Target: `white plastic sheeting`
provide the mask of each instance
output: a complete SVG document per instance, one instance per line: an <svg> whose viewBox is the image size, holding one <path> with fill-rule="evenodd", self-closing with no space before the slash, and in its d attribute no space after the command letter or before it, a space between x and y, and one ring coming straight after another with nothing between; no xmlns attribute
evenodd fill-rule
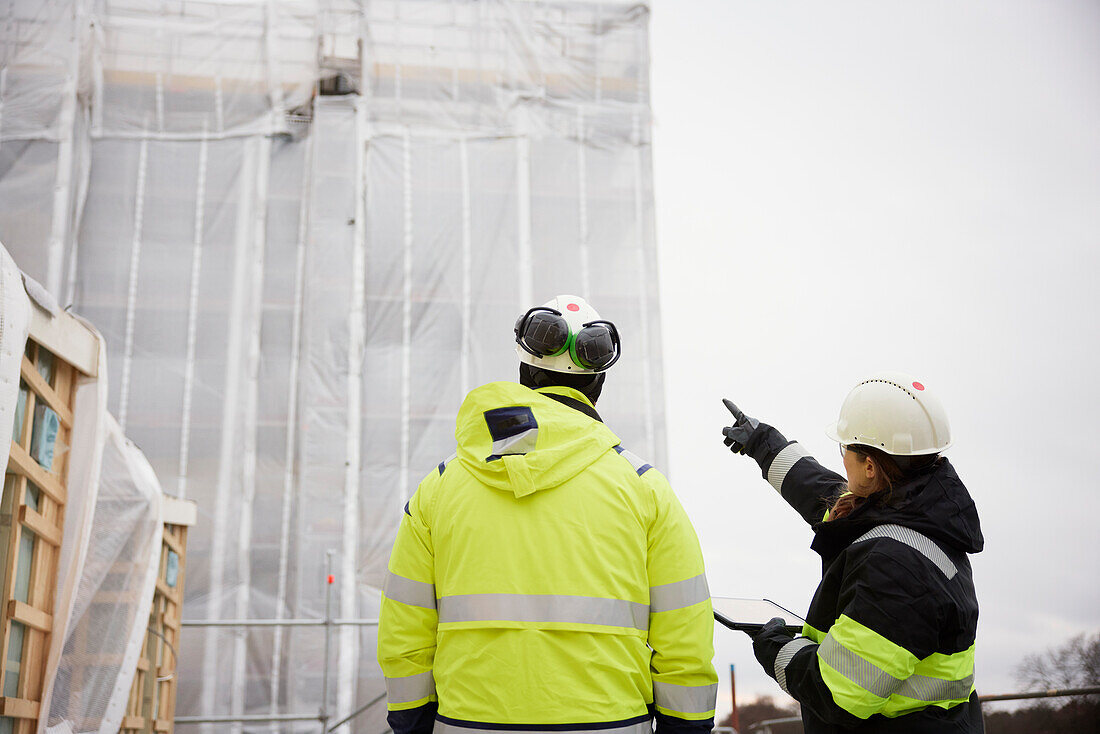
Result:
<svg viewBox="0 0 1100 734"><path fill-rule="evenodd" d="M515 379L512 324L521 311L560 292L581 293L620 328L625 355L611 372L599 409L630 449L662 467L666 452L652 212L647 13L645 5L505 0L127 1L51 2L35 12L89 22L95 31L64 36L77 46L78 105L71 130L24 119L0 92L0 233L22 264L97 326L108 340L111 410L149 458L165 489L199 502L200 521L189 537L186 618L319 618L325 606L325 551L335 550L334 615L346 619L375 617L378 588L403 504L423 475L453 451L453 418L467 389L493 379ZM311 714L321 705L323 633L314 627L283 630L187 630L183 636L178 715ZM343 627L333 645L329 710L341 718L382 691L371 628ZM351 731L377 733L384 728L380 705L349 725ZM55 252L46 245L58 232L56 209L79 223ZM222 731L315 731L316 724L248 725ZM316 79L335 76L345 96L310 96ZM12 142L4 131L37 126L40 132ZM71 140L72 162L59 164L64 139Z"/></svg>
<svg viewBox="0 0 1100 734"><path fill-rule="evenodd" d="M155 475L142 453L123 435L115 419L104 416L106 436L91 531L62 654L53 684L48 716L39 720L47 734L67 734L71 732L95 732L102 734L117 732L124 716L152 604L161 546L161 491Z"/></svg>
<svg viewBox="0 0 1100 734"><path fill-rule="evenodd" d="M7 427L15 423L16 410L20 379L20 368L24 354L29 327L31 303L24 289L21 272L6 250L0 244L0 426ZM0 440L0 465L7 467L11 443L10 435L7 440Z"/></svg>
<svg viewBox="0 0 1100 734"><path fill-rule="evenodd" d="M137 448L124 438L117 424L107 413L105 346L92 326L75 324L69 316L56 313L56 305L37 283L24 277L6 250L0 245L0 418L11 424L18 386L20 366L29 332L40 339L61 340L50 348L69 347L83 359L86 345L98 342L98 363L93 359L84 368L95 376L77 373L62 536L52 614L53 630L46 650L31 654L44 654L46 674L38 732L116 732L121 724L146 629L160 555L161 537L161 491L153 470ZM60 334L79 334L81 344L68 343ZM61 329L54 320L61 318L69 321ZM6 458L8 443L1 450Z"/></svg>

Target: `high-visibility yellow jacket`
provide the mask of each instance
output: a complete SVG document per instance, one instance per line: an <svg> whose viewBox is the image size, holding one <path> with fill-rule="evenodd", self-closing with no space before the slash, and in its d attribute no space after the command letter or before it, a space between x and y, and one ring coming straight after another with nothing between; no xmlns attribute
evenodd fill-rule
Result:
<svg viewBox="0 0 1100 734"><path fill-rule="evenodd" d="M456 430L457 454L427 475L407 505L391 555L380 615L378 658L386 680L391 725L397 734L430 730L447 733L498 725L521 730L526 725L582 730L600 728L608 734L647 732L655 708L659 727L711 730L718 679L712 665L712 611L698 540L687 517L662 474L624 449L580 392L559 386L534 391L515 383L496 382L472 390L459 411Z"/></svg>

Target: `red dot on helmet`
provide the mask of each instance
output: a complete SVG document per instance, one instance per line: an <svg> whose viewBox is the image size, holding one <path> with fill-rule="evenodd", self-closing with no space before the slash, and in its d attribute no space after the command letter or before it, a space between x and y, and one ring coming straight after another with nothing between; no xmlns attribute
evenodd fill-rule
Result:
<svg viewBox="0 0 1100 734"><path fill-rule="evenodd" d="M572 311L579 311L580 308L578 304L574 303L571 303L567 305L567 310Z"/></svg>
<svg viewBox="0 0 1100 734"><path fill-rule="evenodd" d="M923 391L925 388L923 384L919 382L913 382L912 385L915 389L919 391Z"/></svg>

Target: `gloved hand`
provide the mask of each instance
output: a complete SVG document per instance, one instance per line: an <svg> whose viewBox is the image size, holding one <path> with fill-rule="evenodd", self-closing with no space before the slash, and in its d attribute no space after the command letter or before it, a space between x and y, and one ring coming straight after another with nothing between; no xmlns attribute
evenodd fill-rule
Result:
<svg viewBox="0 0 1100 734"><path fill-rule="evenodd" d="M734 425L723 428L724 443L732 452L743 454L750 439L759 426L759 421L744 414L734 403L727 399L723 399L724 404L734 417Z"/></svg>
<svg viewBox="0 0 1100 734"><path fill-rule="evenodd" d="M781 649L794 638L793 634L786 629L786 623L784 619L775 617L765 624L753 637L753 648L754 654L767 673L774 677L775 661Z"/></svg>

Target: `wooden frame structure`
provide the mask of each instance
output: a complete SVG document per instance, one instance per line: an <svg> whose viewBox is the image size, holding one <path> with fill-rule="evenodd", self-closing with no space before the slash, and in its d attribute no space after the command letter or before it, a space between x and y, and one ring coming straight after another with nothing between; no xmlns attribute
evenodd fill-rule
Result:
<svg viewBox="0 0 1100 734"><path fill-rule="evenodd" d="M186 560L186 544L188 527L195 524L198 509L194 502L164 496L164 519L160 562L148 627L131 690L126 713L121 725L120 734L171 734L174 730L174 721L177 685L178 658Z"/></svg>
<svg viewBox="0 0 1100 734"><path fill-rule="evenodd" d="M21 363L18 399L0 510L0 713L0 734L33 734L39 719L53 619L59 555L63 534L68 475L68 454L73 426L73 403L79 374L95 375L98 362L98 339L65 312L52 316L32 305L28 340Z"/></svg>

